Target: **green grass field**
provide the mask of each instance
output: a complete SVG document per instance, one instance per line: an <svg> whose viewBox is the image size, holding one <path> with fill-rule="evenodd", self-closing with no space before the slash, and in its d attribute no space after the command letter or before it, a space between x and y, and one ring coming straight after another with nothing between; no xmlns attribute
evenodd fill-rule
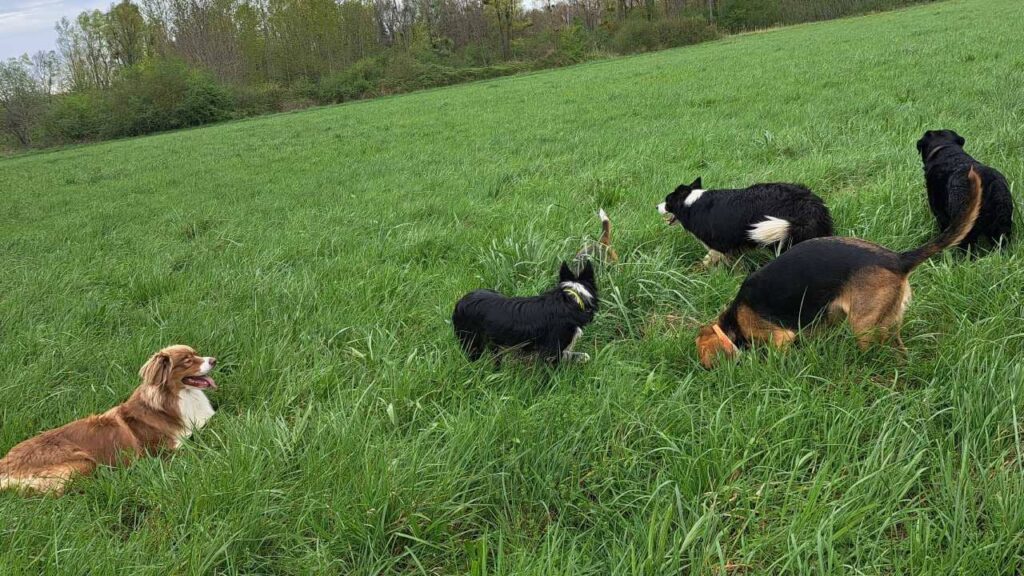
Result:
<svg viewBox="0 0 1024 576"><path fill-rule="evenodd" d="M219 358L216 418L177 454L79 480L63 499L0 494L0 574L21 574L1020 574L1024 567L1024 248L972 260L945 253L912 275L915 296L903 332L910 358L882 348L861 353L844 327L783 353L760 350L710 373L699 368L693 344L696 327L720 312L761 256L746 257L733 269L699 270L702 247L678 228L667 229L653 207L678 183L701 175L709 188L771 180L804 181L830 203L839 231L907 250L934 234L915 141L926 128L950 127L965 135L969 152L1006 173L1020 201L1024 154L1024 14L1016 0L957 0L902 11L741 36L700 46L464 86L170 134L0 160L0 452L40 431L119 403L137 386L137 369L156 348L180 341ZM603 310L578 347L594 358L584 366L467 364L448 325L453 304L465 291L482 286L528 295L552 284L558 264L598 231L594 212L602 205L612 215L620 264L600 270Z"/></svg>

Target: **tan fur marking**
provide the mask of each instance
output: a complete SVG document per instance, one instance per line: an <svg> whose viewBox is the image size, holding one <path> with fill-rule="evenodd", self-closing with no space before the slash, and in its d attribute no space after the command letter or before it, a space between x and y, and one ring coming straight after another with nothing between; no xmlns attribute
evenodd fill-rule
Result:
<svg viewBox="0 0 1024 576"><path fill-rule="evenodd" d="M833 310L840 310L844 312L860 347L864 350L874 343L885 343L891 341L898 347L902 348L899 332L906 306L909 301L910 288L905 275L883 268L869 267L855 274L849 281L840 295L830 306L830 317Z"/></svg>
<svg viewBox="0 0 1024 576"><path fill-rule="evenodd" d="M797 335L795 331L782 327L763 318L746 305L742 305L737 308L736 320L741 331L747 340L768 342L778 348L784 348L796 340Z"/></svg>

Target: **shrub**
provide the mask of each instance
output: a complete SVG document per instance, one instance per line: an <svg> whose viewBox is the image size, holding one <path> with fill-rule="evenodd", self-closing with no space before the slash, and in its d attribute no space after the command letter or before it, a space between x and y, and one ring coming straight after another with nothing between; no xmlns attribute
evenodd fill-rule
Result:
<svg viewBox="0 0 1024 576"><path fill-rule="evenodd" d="M885 10L932 0L723 0L719 5L719 22L726 29L735 31L762 28L778 25L835 18L877 10Z"/></svg>
<svg viewBox="0 0 1024 576"><path fill-rule="evenodd" d="M276 84L270 83L252 85L241 85L232 87L231 92L234 104L235 116L244 117L281 111L286 94L285 89Z"/></svg>
<svg viewBox="0 0 1024 576"><path fill-rule="evenodd" d="M658 40L659 48L669 48L699 43L715 39L719 37L717 29L702 18L677 18L673 19L661 20L655 24L655 30Z"/></svg>
<svg viewBox="0 0 1024 576"><path fill-rule="evenodd" d="M366 58L357 62L341 73L325 77L321 80L318 92L318 100L323 103L337 103L364 98L374 95L383 73L383 67L377 58Z"/></svg>
<svg viewBox="0 0 1024 576"><path fill-rule="evenodd" d="M317 84L307 77L300 77L292 82L288 88L287 93L287 98L291 100L315 100L318 92Z"/></svg>
<svg viewBox="0 0 1024 576"><path fill-rule="evenodd" d="M582 62L586 57L589 50L589 43L586 31L577 21L571 25L563 28L559 31L558 38L558 50L568 62Z"/></svg>
<svg viewBox="0 0 1024 576"><path fill-rule="evenodd" d="M425 87L441 85L434 66L423 63L406 53L401 52L393 55L388 60L384 75L380 85L383 92L388 93L406 92Z"/></svg>
<svg viewBox="0 0 1024 576"><path fill-rule="evenodd" d="M46 121L46 131L51 144L98 140L108 136L111 122L111 108L108 100L101 92L80 92L67 94L56 98Z"/></svg>
<svg viewBox="0 0 1024 576"><path fill-rule="evenodd" d="M189 69L184 63L174 60L155 60L127 69L110 90L111 109L118 112L112 116L113 136L131 136L209 123L229 118L231 114L232 100L228 92L207 74L200 71Z"/></svg>
<svg viewBox="0 0 1024 576"><path fill-rule="evenodd" d="M653 23L645 19L639 18L631 18L621 24L612 39L613 47L617 52L625 54L655 50L658 45L658 39Z"/></svg>
<svg viewBox="0 0 1024 576"><path fill-rule="evenodd" d="M227 90L213 79L210 75L198 70L190 70L187 77L184 98L174 111L172 123L177 127L189 127L221 121L230 118L233 107L233 102Z"/></svg>
<svg viewBox="0 0 1024 576"><path fill-rule="evenodd" d="M616 32L612 41L617 52L624 53L631 53L649 51L693 44L717 38L718 34L716 28L700 18L677 18L653 21L638 18L634 18L623 23Z"/></svg>

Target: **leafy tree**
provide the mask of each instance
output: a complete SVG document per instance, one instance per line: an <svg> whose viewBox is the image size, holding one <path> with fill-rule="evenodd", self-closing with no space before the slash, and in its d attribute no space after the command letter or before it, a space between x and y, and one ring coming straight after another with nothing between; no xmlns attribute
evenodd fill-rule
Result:
<svg viewBox="0 0 1024 576"><path fill-rule="evenodd" d="M511 46L515 21L520 16L521 10L520 0L483 0L484 5L488 7L496 20L499 33L500 46L502 57L506 59L511 58Z"/></svg>
<svg viewBox="0 0 1024 576"><path fill-rule="evenodd" d="M97 10L82 12L73 22L64 17L57 25L58 39L58 46L64 60L69 87L74 90L86 90L94 88L104 89L109 87L114 74L115 64L109 43L109 35L107 31L109 21L106 15Z"/></svg>
<svg viewBox="0 0 1024 576"><path fill-rule="evenodd" d="M44 117L46 100L48 96L32 76L32 60L27 56L5 60L0 62L0 112L2 112L3 127L9 133L13 135L22 146L30 146L37 128Z"/></svg>
<svg viewBox="0 0 1024 576"><path fill-rule="evenodd" d="M105 30L107 43L109 47L111 59L123 68L134 66L142 61L146 53L146 39L147 35L146 24L139 7L127 0L123 0L118 4L112 6L107 16L108 21Z"/></svg>

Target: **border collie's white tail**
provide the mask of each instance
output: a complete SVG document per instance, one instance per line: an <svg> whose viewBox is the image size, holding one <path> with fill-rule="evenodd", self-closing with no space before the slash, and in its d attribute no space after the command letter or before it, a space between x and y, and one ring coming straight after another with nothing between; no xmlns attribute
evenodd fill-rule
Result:
<svg viewBox="0 0 1024 576"><path fill-rule="evenodd" d="M750 239L762 245L769 245L784 242L788 237L790 233L790 222L786 220L770 216L767 216L765 220L755 224L751 228L748 233Z"/></svg>

